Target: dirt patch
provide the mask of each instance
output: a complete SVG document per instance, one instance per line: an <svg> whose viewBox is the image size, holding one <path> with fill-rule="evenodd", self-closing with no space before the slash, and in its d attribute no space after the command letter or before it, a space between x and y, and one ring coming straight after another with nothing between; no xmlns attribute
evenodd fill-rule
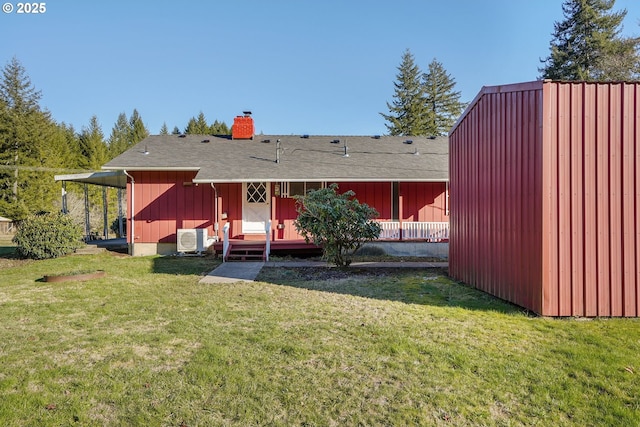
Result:
<svg viewBox="0 0 640 427"><path fill-rule="evenodd" d="M368 277L383 277L387 276L391 273L389 269L367 268L348 268L344 269L329 267L304 267L296 269L299 278L305 280L338 280L357 277L363 278Z"/></svg>
<svg viewBox="0 0 640 427"><path fill-rule="evenodd" d="M7 257L3 258L0 257L0 270L5 269L16 267L32 262L32 260L27 259L11 258Z"/></svg>

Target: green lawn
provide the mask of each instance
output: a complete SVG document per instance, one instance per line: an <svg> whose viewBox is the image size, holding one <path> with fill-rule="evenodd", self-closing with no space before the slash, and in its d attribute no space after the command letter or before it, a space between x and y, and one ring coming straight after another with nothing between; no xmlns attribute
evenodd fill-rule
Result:
<svg viewBox="0 0 640 427"><path fill-rule="evenodd" d="M221 426L277 425L332 426L352 425L553 426L571 425L640 426L640 324L636 319L562 320L540 318L455 282L436 271L410 271L354 270L349 272L303 269L264 269L259 282L218 285L199 285L199 277L217 264L212 258L131 257L106 254L4 265L0 272L0 426ZM84 282L46 283L43 275L102 269L107 277ZM2 257L11 258L11 251L5 248Z"/></svg>

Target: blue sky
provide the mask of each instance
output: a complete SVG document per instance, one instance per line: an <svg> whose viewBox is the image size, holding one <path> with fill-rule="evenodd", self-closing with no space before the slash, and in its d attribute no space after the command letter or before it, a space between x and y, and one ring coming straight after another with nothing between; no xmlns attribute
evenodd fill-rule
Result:
<svg viewBox="0 0 640 427"><path fill-rule="evenodd" d="M50 111L56 121L71 124L79 131L96 114L107 137L119 114L138 110L151 133L158 133L163 123L181 128L202 110L209 122L217 119L231 125L234 116L251 109L258 133L275 134L369 135L386 133L385 121L378 113L388 111L385 103L392 100L394 83L403 52L409 48L423 72L435 57L455 79L463 101L471 101L483 86L530 81L538 77L539 58L548 56L553 23L562 19L561 0L397 0L393 1L353 0L134 1L108 0L85 1L57 0L47 1L45 14L16 14L17 1L9 1L15 12L0 14L0 66L5 66L15 55L26 69L35 87L42 92L41 105ZM636 0L617 0L615 10L628 9L623 34L640 35L640 2Z"/></svg>

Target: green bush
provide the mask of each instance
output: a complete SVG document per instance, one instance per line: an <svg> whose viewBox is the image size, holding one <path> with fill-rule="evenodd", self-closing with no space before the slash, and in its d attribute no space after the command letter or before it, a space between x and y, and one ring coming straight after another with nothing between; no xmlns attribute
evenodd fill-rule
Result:
<svg viewBox="0 0 640 427"><path fill-rule="evenodd" d="M374 220L378 215L378 211L364 203L360 203L355 197L355 193L350 190L340 194L335 183L326 188L313 191L304 196L296 196L296 209L299 217L293 222L297 230L304 238L307 243L311 241L317 245L322 246L324 258L340 267L348 267L351 263L353 254L366 242L378 238L380 231L380 225Z"/></svg>
<svg viewBox="0 0 640 427"><path fill-rule="evenodd" d="M68 254L82 246L81 238L82 234L81 229L72 220L70 216L60 213L44 213L29 216L20 223L13 241L17 246L17 254L23 257L35 259L41 259L54 258Z"/></svg>

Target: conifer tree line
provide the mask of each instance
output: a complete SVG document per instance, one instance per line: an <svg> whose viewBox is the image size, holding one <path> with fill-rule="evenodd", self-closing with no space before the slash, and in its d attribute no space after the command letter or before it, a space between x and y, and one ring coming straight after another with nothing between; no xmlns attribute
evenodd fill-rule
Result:
<svg viewBox="0 0 640 427"><path fill-rule="evenodd" d="M623 21L627 14L627 9L615 11L615 0L564 0L562 4L563 20L554 24L549 56L540 60L542 66L538 68L539 78L566 81L640 81L640 37L622 37ZM391 135L438 136L446 135L466 106L460 99L460 92L455 90L455 80L435 58L429 65L427 72L422 72L416 64L413 54L407 49L403 54L394 85L393 102L387 102L388 114L380 113L386 121L386 127Z"/></svg>
<svg viewBox="0 0 640 427"><path fill-rule="evenodd" d="M109 134L105 135L97 116L92 116L88 124L78 131L70 125L56 122L49 111L41 107L40 102L42 95L35 87L20 61L15 56L2 69L0 77L0 215L18 221L25 218L29 213L60 210L60 184L55 182L54 175L98 170L107 162L147 137L150 133L136 108L128 117L126 113L120 113ZM201 111L199 116L191 118L184 129L183 133L220 134L230 134L228 126L223 122L215 121L209 125ZM69 183L67 190L75 194L75 199L80 201L83 190L81 185ZM90 188L90 196L92 203L97 205L101 203L101 191L97 188ZM115 192L110 193L109 204L115 203L116 197ZM159 133L169 133L165 122ZM176 126L172 133L182 133ZM117 212L116 208L111 207L109 212Z"/></svg>
<svg viewBox="0 0 640 427"><path fill-rule="evenodd" d="M60 185L54 181L54 175L99 170L101 166L148 136L149 132L139 112L135 108L130 115L120 113L110 132L106 135L97 116L93 116L79 131L64 122L56 122L49 111L40 106L41 92L36 89L19 60L14 57L1 69L0 80L0 216L20 221L29 214L41 211L54 211L60 208ZM537 78L567 81L640 81L640 37L626 37L622 35L623 23L628 11L615 9L615 0L564 0L561 5L564 19L555 23L549 46L549 56L540 59ZM389 113L380 113L390 134L405 136L445 136L466 107L456 86L456 81L446 70L443 64L434 58L424 72L419 68L411 51L407 48L398 67L392 101L386 103ZM231 129L226 123L216 120L211 124L201 112L189 120L183 129L174 126L171 132L165 121L159 134L200 134L229 135ZM99 204L99 190L94 188L90 199ZM80 195L82 188L70 184L70 191ZM116 195L110 194L110 202Z"/></svg>
<svg viewBox="0 0 640 427"><path fill-rule="evenodd" d="M623 21L627 14L627 9L615 10L615 0L565 0L562 5L563 20L554 24L549 56L539 61L543 64L538 70L541 74L539 78L572 81L640 81L640 37L622 37Z"/></svg>
<svg viewBox="0 0 640 427"><path fill-rule="evenodd" d="M466 104L460 101L461 92L455 90L456 80L447 72L442 64L434 58L428 66L428 70L423 73L416 64L414 56L408 48L403 54L401 63L398 68L397 80L394 84L394 100L386 103L390 114L380 113L387 122L386 126L390 134L396 136L442 136L447 135L449 131L466 106Z"/></svg>

